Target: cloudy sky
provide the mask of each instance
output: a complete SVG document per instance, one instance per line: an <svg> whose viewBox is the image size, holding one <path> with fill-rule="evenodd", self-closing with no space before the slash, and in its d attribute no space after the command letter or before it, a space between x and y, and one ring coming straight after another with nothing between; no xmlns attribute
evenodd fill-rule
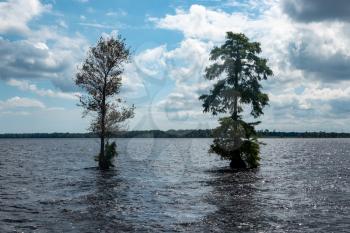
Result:
<svg viewBox="0 0 350 233"><path fill-rule="evenodd" d="M203 113L197 96L208 91L211 84L204 80L203 71L208 63L208 54L213 47L223 42L226 31L243 32L252 40L261 42L264 57L268 58L275 75L263 85L270 98L270 106L266 108L259 128L286 131L350 131L350 0L287 0L229 0L171 1L161 0L137 1L123 0L115 1L81 0L0 0L0 133L13 132L85 132L88 125L88 119L82 119L76 96L79 91L73 84L76 69L83 59L89 47L95 44L99 37L114 34L121 34L132 49L132 62L126 66L122 94L128 102L136 105L136 117L129 122L129 129L185 129L208 128L216 126L217 118Z"/></svg>

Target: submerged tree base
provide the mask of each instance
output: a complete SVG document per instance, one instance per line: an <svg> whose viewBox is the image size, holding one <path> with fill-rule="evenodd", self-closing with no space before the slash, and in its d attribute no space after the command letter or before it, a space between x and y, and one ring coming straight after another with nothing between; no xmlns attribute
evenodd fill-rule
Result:
<svg viewBox="0 0 350 233"><path fill-rule="evenodd" d="M241 154L239 150L230 151L223 148L217 140L214 140L214 142L211 146L210 152L211 152L215 153L219 155L223 158L231 161L230 163L230 167L234 169L237 168L247 168L247 166L243 159L242 159L240 154Z"/></svg>
<svg viewBox="0 0 350 233"><path fill-rule="evenodd" d="M110 168L109 164L108 163L105 159L101 159L99 162L99 169L102 170L109 170Z"/></svg>
<svg viewBox="0 0 350 233"><path fill-rule="evenodd" d="M255 168L259 166L260 156L259 158L260 147L258 139L256 137L256 132L253 126L260 122L247 123L242 120L234 120L230 117L226 117L219 120L220 126L213 130L214 141L210 148L209 152L217 154L223 159L230 161L230 167L234 169Z"/></svg>
<svg viewBox="0 0 350 233"><path fill-rule="evenodd" d="M222 141L214 139L214 143L212 144L209 152L218 154L222 158L226 160L230 160L230 167L233 169L242 169L255 168L259 166L259 159L260 161L259 153L260 147L258 142L257 141L247 140L243 140L241 145L238 149L232 150L230 150L226 149L225 145L220 144Z"/></svg>
<svg viewBox="0 0 350 233"><path fill-rule="evenodd" d="M116 143L114 142L110 143L112 144L107 143L105 146L105 155L103 156L100 155L96 157L96 159L99 163L99 169L102 170L108 170L112 167L114 167L113 161L114 159L117 155L116 147Z"/></svg>
<svg viewBox="0 0 350 233"><path fill-rule="evenodd" d="M214 142L215 143L211 145L211 149L210 152L213 152L221 156L222 158L230 160L230 167L233 169L244 169L248 168L247 164L245 162L241 157L241 154L239 150L231 151L224 150L223 148L216 143Z"/></svg>
<svg viewBox="0 0 350 233"><path fill-rule="evenodd" d="M232 160L231 158L230 167L233 169L244 169L248 168L246 164L241 158L240 156L235 156Z"/></svg>

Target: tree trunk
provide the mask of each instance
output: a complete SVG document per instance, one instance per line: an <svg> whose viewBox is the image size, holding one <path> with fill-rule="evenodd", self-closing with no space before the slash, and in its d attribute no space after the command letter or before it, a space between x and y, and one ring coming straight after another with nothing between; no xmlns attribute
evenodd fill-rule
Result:
<svg viewBox="0 0 350 233"><path fill-rule="evenodd" d="M106 161L105 152L105 140L104 136L101 136L100 152L99 161L99 167L101 170L105 170L109 169L108 162Z"/></svg>
<svg viewBox="0 0 350 233"><path fill-rule="evenodd" d="M246 163L242 160L241 155L240 148L241 140L241 136L239 132L238 115L238 105L239 95L238 91L239 83L238 77L239 79L239 72L235 71L234 87L235 91L234 96L234 101L232 119L233 119L235 124L234 127L234 132L235 130L234 137L234 141L235 149L236 149L233 153L231 157L230 167L233 169L242 168L246 168Z"/></svg>
<svg viewBox="0 0 350 233"><path fill-rule="evenodd" d="M233 113L232 117L234 121L237 121L238 119L238 97L237 93L235 93L234 100L234 106Z"/></svg>
<svg viewBox="0 0 350 233"><path fill-rule="evenodd" d="M247 168L246 164L245 163L242 159L240 155L240 151L239 150L235 150L237 151L234 151L233 156L231 158L230 166L232 169Z"/></svg>
<svg viewBox="0 0 350 233"><path fill-rule="evenodd" d="M106 74L104 79L104 83L102 95L102 99L101 116L101 133L100 137L101 141L100 150L99 163L99 167L101 170L105 170L109 169L109 165L105 155L105 126L106 108L106 84L107 74Z"/></svg>
<svg viewBox="0 0 350 233"><path fill-rule="evenodd" d="M236 72L235 71L234 89L235 89L234 98L234 102L232 118L234 122L234 145L236 150L239 150L240 146L240 138L238 124L238 106L239 94L237 90L238 90L238 73Z"/></svg>

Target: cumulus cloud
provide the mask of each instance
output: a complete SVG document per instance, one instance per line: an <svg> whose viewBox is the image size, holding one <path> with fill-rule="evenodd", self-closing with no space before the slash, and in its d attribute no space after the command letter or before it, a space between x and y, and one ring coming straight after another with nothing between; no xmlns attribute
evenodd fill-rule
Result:
<svg viewBox="0 0 350 233"><path fill-rule="evenodd" d="M65 91L70 91L74 90L73 79L77 66L83 57L88 46L87 40L79 34L67 36L58 29L67 29L67 25L63 19L59 19L58 26L49 26L37 25L34 29L29 27L28 23L45 13L51 10L51 5L41 3L39 0L9 0L4 2L0 2L0 35L5 36L0 38L0 68L1 72L0 76L0 80L18 79L49 80L56 86ZM21 34L16 40L9 39L11 34Z"/></svg>
<svg viewBox="0 0 350 233"><path fill-rule="evenodd" d="M28 98L24 98L16 96L14 97L13 97L4 101L0 101L0 109L3 110L17 108L45 108L45 105L41 102L39 100Z"/></svg>
<svg viewBox="0 0 350 233"><path fill-rule="evenodd" d="M81 94L77 92L75 93L68 93L59 91L55 91L50 89L44 89L38 88L35 84L31 84L30 82L22 80L11 79L6 82L10 86L16 87L24 91L29 91L40 96L45 97L57 98L73 100L77 100L79 95Z"/></svg>
<svg viewBox="0 0 350 233"><path fill-rule="evenodd" d="M323 88L318 86L306 88L303 93L297 94L290 92L283 94L270 94L270 107L266 109L265 114L262 118L264 128L292 131L316 130L341 131L348 130L348 126L349 122L348 117L350 110L347 106L350 106L350 96L349 89L338 88L334 89L328 88Z"/></svg>
<svg viewBox="0 0 350 233"><path fill-rule="evenodd" d="M63 36L56 33L47 28L43 28L39 31L31 32L31 36L27 39L12 41L0 38L0 61L1 59L0 68L1 72L0 79L4 80L13 79L33 79L50 80L62 90L68 91L73 89L73 79L76 67L84 55L88 44L86 40L79 35L72 37ZM50 40L50 45L46 42Z"/></svg>
<svg viewBox="0 0 350 233"><path fill-rule="evenodd" d="M155 128L184 128L189 127L195 128L207 120L202 113L201 104L198 98L203 91L209 87L208 83L202 77L203 71L208 61L209 52L212 45L211 43L205 43L200 40L192 38L188 38L180 42L178 47L171 49L165 44L144 50L134 56L132 63L127 65L125 71L125 78L122 83L127 88L135 88L127 96L130 101L136 100L137 103L143 103L137 107L137 114L143 115L147 114L147 118L154 119L146 124L144 117L136 117L134 120L137 126L143 128L147 126ZM186 121L186 125L175 126L180 121ZM205 124L204 128L209 126Z"/></svg>
<svg viewBox="0 0 350 233"><path fill-rule="evenodd" d="M193 5L187 10L177 10L174 15L167 15L163 18L149 18L155 23L156 27L165 29L181 31L186 38L195 38L203 43L212 42L216 44L222 43L226 31L241 32L245 33L253 40L261 42L263 52L263 56L269 58L270 64L279 80L286 81L291 77L287 74L299 70L302 72L307 72L308 76L323 80L348 80L350 72L348 68L350 51L349 50L349 25L339 22L330 22L307 24L298 23L291 21L285 13L278 1L270 1L270 7L268 8L257 17L250 17L239 12L227 13L219 10L215 10L199 5ZM265 6L266 2L264 0L260 5Z"/></svg>
<svg viewBox="0 0 350 233"><path fill-rule="evenodd" d="M44 12L50 10L51 6L49 5L44 5L38 0L9 0L4 2L0 2L0 33L8 33L25 34L31 32L27 25L33 18L38 16Z"/></svg>
<svg viewBox="0 0 350 233"><path fill-rule="evenodd" d="M2 62L1 65L1 78L4 79L11 77L34 78L43 77L48 78L54 74L53 76L57 75L59 71L66 68L69 64L65 59L61 59L50 51L48 47L45 43L41 42L33 42L25 40L19 41L12 41L1 39L0 42L0 54Z"/></svg>
<svg viewBox="0 0 350 233"><path fill-rule="evenodd" d="M95 28L102 29L112 29L116 27L112 27L114 26L99 23L78 23L83 26Z"/></svg>
<svg viewBox="0 0 350 233"><path fill-rule="evenodd" d="M300 28L294 41L291 41L289 45L289 55L290 61L296 68L304 71L306 76L322 81L333 82L346 80L350 80L350 50L348 45L350 42L346 33L347 27L346 25L339 23L333 23L329 24L318 24L310 25L307 27Z"/></svg>
<svg viewBox="0 0 350 233"><path fill-rule="evenodd" d="M333 88L337 89L349 85L350 79L350 70L348 65L350 61L349 36L350 25L349 24L350 2L345 0L336 1L326 0L283 0L280 5L283 11L293 20L292 27L294 27L294 35L288 43L288 58L291 68L300 71L305 82L316 82L320 88L329 85ZM334 108L328 110L331 112ZM334 99L332 102L337 103Z"/></svg>
<svg viewBox="0 0 350 233"><path fill-rule="evenodd" d="M201 103L198 99L201 94L209 91L210 86L210 82L202 82L190 85L182 83L180 84L178 83L175 89L165 99L158 102L157 107L159 110L165 112L169 120L181 121L188 120L197 120L201 119L202 121L206 117L202 114Z"/></svg>
<svg viewBox="0 0 350 233"><path fill-rule="evenodd" d="M196 38L213 40L217 41L221 41L225 36L225 32L233 29L235 27L231 24L236 24L235 22L241 21L247 18L247 16L238 13L236 14L230 14L220 11L211 10L201 5L192 5L187 12L181 9L177 9L174 15L167 14L164 18L157 18L151 17L148 19L152 22L154 22L157 27L165 29L176 30L183 32L184 36L190 38ZM240 30L237 27L236 30Z"/></svg>
<svg viewBox="0 0 350 233"><path fill-rule="evenodd" d="M346 20L346 21L350 20L350 1L346 0L336 0L338 1L330 0L283 0L282 5L285 12L292 18L298 21L307 22L319 21L328 20L339 20L341 21Z"/></svg>
<svg viewBox="0 0 350 233"><path fill-rule="evenodd" d="M148 49L147 49L138 54L134 59L135 66L136 66L138 70L146 76L149 76L160 79L165 78L163 77L162 77L167 68L166 61L166 51L167 53L166 45L162 45L154 48Z"/></svg>
<svg viewBox="0 0 350 233"><path fill-rule="evenodd" d="M205 43L196 39L189 38L184 40L180 43L179 47L169 50L165 44L142 52L135 57L135 63L137 70L147 82L151 83L158 88L158 92L162 92L162 88L173 84L174 87L169 94L160 101L155 104L158 112L166 113L168 120L175 120L194 119L195 116L201 115L200 102L198 98L201 92L209 87L208 83L202 77L204 69L207 64L211 43Z"/></svg>
<svg viewBox="0 0 350 233"><path fill-rule="evenodd" d="M201 108L195 88L189 89L184 87L188 86L195 87L204 81L202 68L209 64L206 56L212 47L223 42L225 31L242 32L248 35L252 40L261 42L263 52L262 56L269 58L269 63L276 76L263 84L271 99L271 107L266 108L267 126L276 125L283 130L286 118L292 122L299 120L321 124L321 120L316 123L315 118L330 119L338 117L332 112L346 112L348 108L340 108L340 103L346 103L349 99L348 89L345 90L343 85L349 82L350 71L348 67L350 54L349 50L348 29L347 24L336 21L313 23L294 22L286 13L279 1L263 1L259 3L254 0L254 4L259 4L264 10L258 15L253 16L236 12L229 13L199 5L192 5L188 10L180 9L176 10L175 14L169 14L161 18L148 18L159 28L183 32L184 38L179 47L171 51L164 51L157 57L161 57L165 54L172 54L179 59L179 66L170 70L171 77L178 77L175 89L163 100L159 102L159 107L168 113L169 118L185 119L189 120L192 113L200 112ZM195 54L200 54L201 68L192 72L186 68L192 63L196 63ZM188 48L195 48L194 44L202 44L203 50L196 49L197 53ZM193 39L194 43L184 49L185 42ZM187 54L186 49L190 50L188 58L179 54ZM208 91L208 86L202 90L203 94ZM166 67L170 67L167 62L163 62ZM181 52L175 53L176 49Z"/></svg>
<svg viewBox="0 0 350 233"><path fill-rule="evenodd" d="M23 124L27 126L23 127L22 128L29 127L33 126L26 121L21 122L21 119L14 120L18 117L23 117L36 116L36 119L43 118L42 120L45 120L45 115L55 112L56 114L60 113L64 113L66 109L59 107L51 107L47 106L41 101L37 99L24 97L15 96L6 100L0 100L0 118L8 118L6 122L10 122L13 121L10 128L15 125ZM24 131L21 131L21 127L19 127L19 133ZM54 114L51 114L52 119L53 118ZM29 121L32 122L34 121Z"/></svg>
<svg viewBox="0 0 350 233"><path fill-rule="evenodd" d="M214 46L223 42L226 31L245 32L254 36L267 34L273 32L280 37L280 42L273 45L267 35L263 38L265 43L267 54L274 54L273 59L281 63L284 61L281 54L276 55L274 48L285 53L288 44L283 41L288 41L288 34L285 30L277 29L278 24L274 22L275 26L271 28L268 24L273 22L269 15L262 19L254 20L240 13L233 13L231 14L211 9L198 5L192 5L188 11L182 10L177 10L174 15L167 15L163 18L151 18L157 27L172 30L179 30L183 33L185 38L180 44L180 46L170 51L165 51L160 49L162 55L157 57L166 57L165 61L171 57L174 61L170 66L168 62L163 62L169 71L169 77L175 80L176 84L175 88L164 100L160 101L159 105L168 115L169 119L193 119L202 115L201 102L197 99L202 93L207 93L210 88L212 83L206 81L203 76L205 67L209 64L209 55L210 51Z"/></svg>
<svg viewBox="0 0 350 233"><path fill-rule="evenodd" d="M155 122L161 122L185 120L187 125L207 119L209 114L203 116L199 95L207 92L212 85L203 78L204 69L209 63L208 55L211 49L224 41L225 31L242 32L254 41L260 41L263 52L262 56L269 58L269 63L276 76L263 84L271 99L271 106L267 109L264 124L282 129L293 122L304 121L309 125L322 126L326 120L344 117L350 110L346 107L349 100L350 69L349 24L347 15L348 1L340 1L341 4L330 4L331 1L297 0L267 0L261 1L249 0L239 4L235 1L230 1L223 9L231 5L235 10L231 12L195 4L186 9L177 9L174 13L158 18L152 17L148 18L157 28L181 32L184 38L174 48L165 44L144 50L134 56L133 61L126 65L121 93L137 103L155 103L151 107L156 114L165 114L162 119L155 117ZM38 95L70 99L71 95L62 91L73 91L73 80L76 66L84 57L89 44L84 37L78 34L67 36L57 33L57 27L38 26L35 30L28 29L28 23L50 8L37 1L12 0L0 3L0 33L21 33L26 35L15 41L0 38L0 79L22 90L29 91ZM42 89L27 80L50 80L60 91ZM30 2L40 4L27 7L29 11L22 16L14 8L15 4L30 4ZM85 16L80 17L86 27L111 28L107 25L87 22ZM13 15L20 15L17 21L7 15ZM113 16L116 12L108 12L108 16ZM60 29L64 29L66 25L62 24ZM255 9L248 12L246 8Z"/></svg>
<svg viewBox="0 0 350 233"><path fill-rule="evenodd" d="M296 29L275 2L271 2L270 8L257 17L250 17L239 12L228 13L218 10L211 9L200 5L192 5L187 11L183 10L177 10L174 15L167 15L163 18L150 18L158 28L181 31L186 39L194 39L196 43L208 48L206 52L207 54L214 45L218 45L224 41L226 32L231 31L238 33L242 32L247 34L253 40L258 40L262 44L263 56L269 57L270 64L277 75L280 70L284 72L290 64L286 61L285 57L288 53L289 44L292 39ZM265 5L264 1L260 4Z"/></svg>
<svg viewBox="0 0 350 233"><path fill-rule="evenodd" d="M131 103L135 103L142 104L148 101L150 97L145 85L144 81L144 77L142 76L142 72L139 72L134 62L125 65L125 70L123 75L122 76L122 83L121 90L120 94L125 98Z"/></svg>
<svg viewBox="0 0 350 233"><path fill-rule="evenodd" d="M200 40L188 38L180 43L179 47L169 50L166 45L163 45L149 49L146 49L135 57L135 64L139 70L141 72L145 75L159 80L163 80L169 78L177 82L184 82L182 81L193 82L198 81L202 74L202 72L208 60L208 54L211 44L212 43L204 43Z"/></svg>

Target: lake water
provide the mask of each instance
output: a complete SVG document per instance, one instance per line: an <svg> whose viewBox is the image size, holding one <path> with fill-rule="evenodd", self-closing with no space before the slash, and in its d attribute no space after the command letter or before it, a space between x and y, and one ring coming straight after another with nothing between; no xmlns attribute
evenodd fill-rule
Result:
<svg viewBox="0 0 350 233"><path fill-rule="evenodd" d="M115 162L116 166L114 170L107 172L102 172L94 168L96 164L92 157L98 152L98 139L2 139L0 143L0 232L121 232L125 231L140 232L311 232L350 232L350 139L264 139L265 144L262 148L260 168L252 171L232 173L227 167L229 163L207 153L211 139L117 139L119 155Z"/></svg>

